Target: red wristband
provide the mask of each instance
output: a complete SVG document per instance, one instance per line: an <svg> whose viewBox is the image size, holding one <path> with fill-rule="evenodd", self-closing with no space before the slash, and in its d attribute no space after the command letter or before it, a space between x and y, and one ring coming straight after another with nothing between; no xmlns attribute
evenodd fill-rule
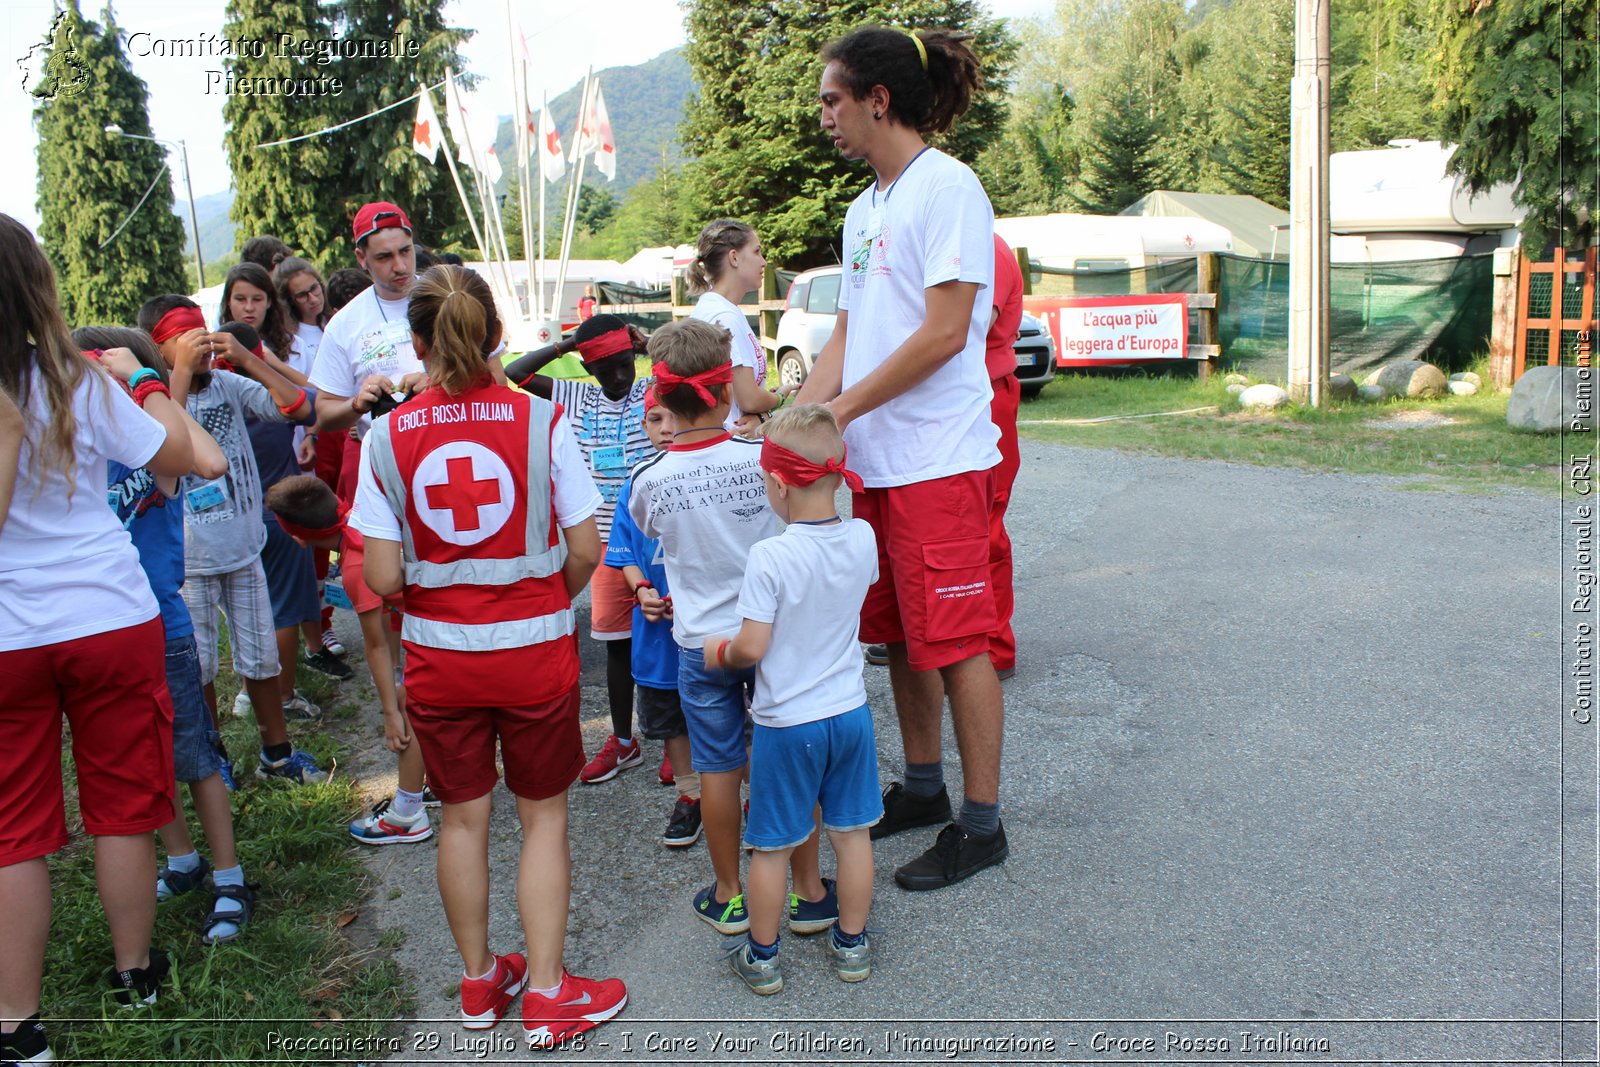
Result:
<svg viewBox="0 0 1600 1067"><path fill-rule="evenodd" d="M158 380L146 380L133 390L131 395L135 402L142 408L150 395L159 394L166 396L170 399L171 395L167 386Z"/></svg>
<svg viewBox="0 0 1600 1067"><path fill-rule="evenodd" d="M647 588L654 589L653 583L649 579L644 579L633 586L633 596L637 598L639 590Z"/></svg>
<svg viewBox="0 0 1600 1067"><path fill-rule="evenodd" d="M282 414L286 416L290 416L292 412L303 404L306 399L306 391L302 388L300 388L294 401L286 405L280 405L279 409Z"/></svg>
<svg viewBox="0 0 1600 1067"><path fill-rule="evenodd" d="M715 646L713 655L714 665L718 670L727 670L724 656L727 645L727 642L721 642Z"/></svg>

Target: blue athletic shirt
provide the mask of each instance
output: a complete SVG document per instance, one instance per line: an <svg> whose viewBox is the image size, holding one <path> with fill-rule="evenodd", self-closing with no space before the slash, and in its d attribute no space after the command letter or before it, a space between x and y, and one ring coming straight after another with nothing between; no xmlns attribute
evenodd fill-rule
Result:
<svg viewBox="0 0 1600 1067"><path fill-rule="evenodd" d="M615 510L604 563L610 567L638 566L653 585L658 595L667 596L669 591L660 540L645 537L627 508L632 489L631 475L623 485L619 498L623 505ZM653 688L676 690L678 686L678 648L672 636L670 619L652 623L646 620L636 600L632 614L632 670L635 683Z"/></svg>
<svg viewBox="0 0 1600 1067"><path fill-rule="evenodd" d="M193 634L192 620L179 591L185 579L184 532L182 495L166 497L148 468L130 469L114 461L108 461L108 502L118 520L129 533L158 604L168 640Z"/></svg>

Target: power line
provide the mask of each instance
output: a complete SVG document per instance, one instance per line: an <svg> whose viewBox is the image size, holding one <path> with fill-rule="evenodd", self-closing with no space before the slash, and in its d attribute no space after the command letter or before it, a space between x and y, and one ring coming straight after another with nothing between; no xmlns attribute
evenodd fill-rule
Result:
<svg viewBox="0 0 1600 1067"><path fill-rule="evenodd" d="M164 163L162 167L151 184L129 214L106 241L101 244L98 250L103 250L115 241L120 234L138 213L158 183L168 170L168 164ZM197 232L195 241L198 247L199 236Z"/></svg>

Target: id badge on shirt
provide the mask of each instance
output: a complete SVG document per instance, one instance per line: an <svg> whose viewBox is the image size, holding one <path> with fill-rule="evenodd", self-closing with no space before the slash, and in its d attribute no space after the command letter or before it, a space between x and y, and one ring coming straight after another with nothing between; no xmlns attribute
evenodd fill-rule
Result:
<svg viewBox="0 0 1600 1067"><path fill-rule="evenodd" d="M384 341L396 347L411 343L411 333L408 321L389 321L384 323L383 334Z"/></svg>
<svg viewBox="0 0 1600 1067"><path fill-rule="evenodd" d="M592 468L597 473L611 473L626 470L625 450L622 445L597 447L592 454Z"/></svg>
<svg viewBox="0 0 1600 1067"><path fill-rule="evenodd" d="M227 502L227 494L225 480L220 478L202 484L185 492L185 504L191 513L202 513L219 507Z"/></svg>

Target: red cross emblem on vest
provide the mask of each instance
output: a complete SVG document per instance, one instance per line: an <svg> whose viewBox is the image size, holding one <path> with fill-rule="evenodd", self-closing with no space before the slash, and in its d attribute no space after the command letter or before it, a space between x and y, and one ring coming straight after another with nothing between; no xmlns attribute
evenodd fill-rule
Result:
<svg viewBox="0 0 1600 1067"><path fill-rule="evenodd" d="M511 471L504 460L481 443L456 440L437 447L420 461L412 478L411 493L418 516L431 532L447 543L465 546L481 543L502 530L517 503Z"/></svg>

